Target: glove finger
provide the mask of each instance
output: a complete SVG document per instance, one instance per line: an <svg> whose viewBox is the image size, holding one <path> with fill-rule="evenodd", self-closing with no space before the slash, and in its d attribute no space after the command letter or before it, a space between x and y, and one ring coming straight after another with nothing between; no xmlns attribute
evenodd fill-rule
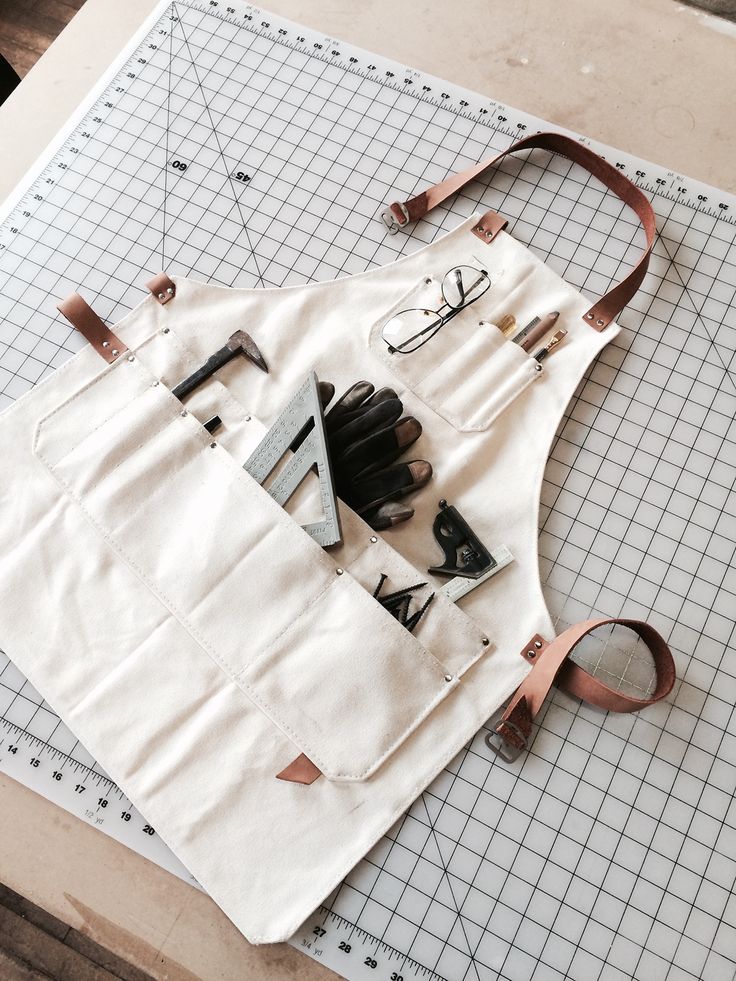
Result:
<svg viewBox="0 0 736 981"><path fill-rule="evenodd" d="M414 509L407 504L396 501L389 501L379 507L363 514L364 520L375 530L384 530L409 519L414 515Z"/></svg>
<svg viewBox="0 0 736 981"><path fill-rule="evenodd" d="M388 500L396 500L424 486L430 480L433 471L430 462L418 460L407 463L400 463L371 474L362 480L353 483L350 496L353 500L344 499L360 514L379 506Z"/></svg>
<svg viewBox="0 0 736 981"><path fill-rule="evenodd" d="M328 431L340 426L345 415L354 411L368 398L373 395L375 388L369 381L359 381L350 387L337 401L327 414L326 419Z"/></svg>
<svg viewBox="0 0 736 981"><path fill-rule="evenodd" d="M393 425L400 419L403 411L403 405L399 399L395 398L380 402L376 405L360 413L336 430L328 431L328 438L333 459L336 459L346 451L350 445L357 442L372 433Z"/></svg>
<svg viewBox="0 0 736 981"><path fill-rule="evenodd" d="M319 398L324 412L334 396L335 391L335 387L332 383L324 381L318 381Z"/></svg>
<svg viewBox="0 0 736 981"><path fill-rule="evenodd" d="M364 403L363 408L367 408L387 400L399 398L396 391L387 387L383 387L375 392Z"/></svg>
<svg viewBox="0 0 736 981"><path fill-rule="evenodd" d="M373 433L348 446L340 458L338 468L345 479L359 478L395 462L406 449L415 443L422 433L422 427L418 420L413 417L404 417L394 424Z"/></svg>

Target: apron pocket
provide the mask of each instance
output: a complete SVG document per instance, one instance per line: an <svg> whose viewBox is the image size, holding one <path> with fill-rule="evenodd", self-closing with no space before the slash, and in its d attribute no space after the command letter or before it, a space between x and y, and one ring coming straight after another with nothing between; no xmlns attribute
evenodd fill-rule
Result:
<svg viewBox="0 0 736 981"><path fill-rule="evenodd" d="M438 602L429 636L439 643L445 626L452 630L463 621L450 668L437 658L300 527L142 364L134 355L102 370L96 379L37 423L33 452L100 535L99 548L113 550L208 655L300 750L308 755L330 780L361 780L369 776L458 684L458 674L489 649L477 627L460 611ZM136 616L136 610L126 608L126 596L111 596L107 614L113 621ZM157 691L140 691L155 706ZM390 557L377 553L376 562L382 567ZM420 577L407 563L411 579ZM175 649L161 655L177 658Z"/></svg>
<svg viewBox="0 0 736 981"><path fill-rule="evenodd" d="M541 373L541 365L518 345L507 339L488 317L504 306L505 297L496 292L496 285L507 275L502 268L493 269L489 264L487 269L492 285L484 295L464 308L441 327L425 344L407 353L394 352L384 340L382 328L402 311L426 309L428 317L443 304L442 275L428 275L416 283L372 325L369 336L369 346L372 354L415 396L459 431L487 430L503 412ZM473 257L459 264L481 268L480 260ZM509 275L509 281L517 279L516 289L521 288L527 272L516 277Z"/></svg>

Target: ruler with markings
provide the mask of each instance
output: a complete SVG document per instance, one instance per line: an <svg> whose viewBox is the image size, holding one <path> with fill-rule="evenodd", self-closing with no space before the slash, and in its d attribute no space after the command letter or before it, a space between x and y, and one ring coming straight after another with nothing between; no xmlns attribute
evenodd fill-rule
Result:
<svg viewBox="0 0 736 981"><path fill-rule="evenodd" d="M580 136L651 196L660 234L643 288L620 319L625 330L600 356L577 392L552 449L540 505L540 563L546 602L559 628L597 614L650 619L674 648L679 682L669 701L636 717L605 716L557 692L548 703L530 752L511 768L492 760L480 733L302 927L291 943L348 978L536 981L540 978L733 978L736 967L734 787L736 783L736 671L734 667L736 416L736 198ZM387 201L404 198L547 124L523 112L238 1L161 3L128 48L0 211L0 408L8 405L67 359L83 342L56 313L56 301L78 288L108 323L117 321L144 296L143 283L161 269L228 286L284 286L361 272L412 253L474 211L492 208L511 218L512 233L585 294L600 296L639 255L639 231L619 203L573 165L545 155L505 162L490 183L476 182L406 233L389 236L378 215ZM148 824L6 656L0 653L0 770L172 871L192 880Z"/></svg>

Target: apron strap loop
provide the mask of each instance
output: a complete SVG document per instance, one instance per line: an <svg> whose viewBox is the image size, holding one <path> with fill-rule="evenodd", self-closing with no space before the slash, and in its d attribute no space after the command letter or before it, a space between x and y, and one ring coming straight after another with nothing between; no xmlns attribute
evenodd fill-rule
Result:
<svg viewBox="0 0 736 981"><path fill-rule="evenodd" d="M57 308L75 329L79 331L100 355L109 363L115 362L120 356L128 350L127 346L117 337L79 294L73 293L57 305Z"/></svg>
<svg viewBox="0 0 736 981"><path fill-rule="evenodd" d="M520 654L528 661L535 661L534 666L515 693L494 729L486 738L487 745L510 763L525 748L530 737L533 722L553 684L572 695L607 711L632 712L647 707L667 696L672 689L675 679L675 666L670 649L659 633L650 625L642 621L614 618L606 618L585 621L570 627L552 641L548 643L536 634ZM567 658L583 638L599 627L618 623L632 630L643 640L652 655L657 681L653 693L643 698L635 698L609 686Z"/></svg>
<svg viewBox="0 0 736 981"><path fill-rule="evenodd" d="M636 213L644 229L647 243L646 249L631 272L590 308L583 316L584 321L598 331L602 330L612 322L630 301L640 286L646 273L656 234L656 223L653 208L646 195L619 170L583 144L560 133L547 132L529 136L520 140L495 157L482 161L459 173L452 175L403 203L394 202L382 216L389 228L395 230L419 219L488 169L496 166L506 156L521 150L539 148L558 154L580 165L615 194ZM481 223L488 226L489 212ZM495 232L488 240L495 239Z"/></svg>

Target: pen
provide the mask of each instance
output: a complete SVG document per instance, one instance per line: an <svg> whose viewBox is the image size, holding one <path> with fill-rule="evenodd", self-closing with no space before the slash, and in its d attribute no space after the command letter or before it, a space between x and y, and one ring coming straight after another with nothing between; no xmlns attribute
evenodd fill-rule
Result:
<svg viewBox="0 0 736 981"><path fill-rule="evenodd" d="M567 332L564 328L556 332L544 347L540 348L533 356L540 364L560 342L564 337Z"/></svg>
<svg viewBox="0 0 736 981"><path fill-rule="evenodd" d="M530 329L528 333L521 342L521 346L523 350L528 351L538 344L555 325L559 317L559 312L555 311L541 318L535 326Z"/></svg>

